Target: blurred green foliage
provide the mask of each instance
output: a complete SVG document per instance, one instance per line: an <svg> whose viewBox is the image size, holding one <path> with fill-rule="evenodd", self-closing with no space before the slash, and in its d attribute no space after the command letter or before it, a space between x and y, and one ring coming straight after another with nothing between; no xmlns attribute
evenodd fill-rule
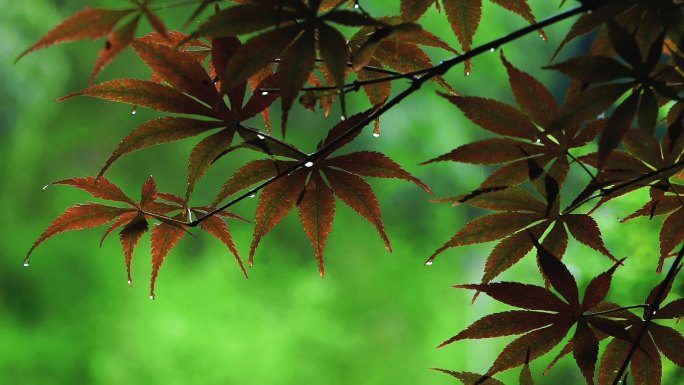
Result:
<svg viewBox="0 0 684 385"><path fill-rule="evenodd" d="M57 105L54 98L84 87L101 42L71 44L32 54L14 66L12 59L54 25L83 6L81 1L5 1L0 14L0 93L0 177L1 185L0 320L0 384L207 384L283 385L288 384L451 384L455 380L427 369L433 367L485 372L506 341L464 341L439 350L434 347L480 317L501 308L484 296L471 306L469 294L449 288L452 284L478 281L489 248L466 247L444 253L430 269L421 263L478 210L427 203L429 197L408 182L374 181L395 253L388 255L374 229L341 204L328 245L325 280L320 279L311 249L293 213L262 242L248 280L244 280L227 250L205 235L187 239L169 256L159 277L156 302L148 300L149 240L142 240L134 259L134 287L128 288L122 254L114 236L99 249L99 230L68 233L47 242L36 251L30 270L20 267L24 254L50 221L68 206L89 199L84 193L64 187L41 188L49 182L69 177L95 175L122 136L154 114L145 110L133 116L129 107L85 98ZM476 187L486 174L482 168L449 164L419 167L418 163L484 136L453 107L426 88L384 117L382 136L373 140L369 131L353 146L385 152L432 187L439 196L457 195ZM606 242L617 256L629 256L627 267L619 269L609 298L625 304L640 303L654 282L659 221L640 220L623 226L616 222L646 199L637 194L599 211ZM185 181L185 163L192 143L176 143L124 157L109 171L109 177L134 197L149 173L154 175L162 191L183 192ZM567 80L542 69L568 27L568 21L547 30L550 43L531 35L505 48L510 62L537 75L560 96ZM497 53L476 58L473 74L466 78L458 68L446 78L461 93L513 102ZM297 110L291 118L290 139L304 147L313 145L335 120ZM593 275L611 266L609 261L592 250L572 242L568 259L582 287ZM477 42L484 42L523 25L524 21L487 2ZM209 202L230 172L246 159L225 158L203 181L195 197L197 203ZM141 63L129 50L99 77L148 77ZM539 384L582 381L575 365L568 356ZM534 260L530 258L501 277L540 284ZM424 25L453 45L457 43L443 17L432 8ZM232 227L238 246L246 254L253 225L235 222ZM398 13L398 1L370 1L366 8L377 14ZM189 10L188 6L162 12L170 28L178 28ZM556 2L533 1L534 10L539 18L555 13ZM254 200L235 206L236 213L253 217ZM97 6L125 6L125 1L97 1ZM572 174L577 189L587 180L585 174ZM516 384L517 369L501 376ZM548 360L544 358L532 366L540 373ZM674 369L665 367L666 380ZM438 61L443 52L431 52Z"/></svg>

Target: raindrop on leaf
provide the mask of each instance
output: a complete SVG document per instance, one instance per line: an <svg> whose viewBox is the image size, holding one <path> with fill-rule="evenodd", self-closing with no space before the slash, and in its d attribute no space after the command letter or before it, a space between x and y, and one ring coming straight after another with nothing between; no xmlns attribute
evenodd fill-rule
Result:
<svg viewBox="0 0 684 385"><path fill-rule="evenodd" d="M260 134L257 134L257 138L262 140L265 139L265 136Z"/></svg>
<svg viewBox="0 0 684 385"><path fill-rule="evenodd" d="M376 132L373 132L372 136L375 138L376 138L380 137L380 133Z"/></svg>
<svg viewBox="0 0 684 385"><path fill-rule="evenodd" d="M309 161L304 164L304 166L308 168L313 167L314 163L315 162Z"/></svg>
<svg viewBox="0 0 684 385"><path fill-rule="evenodd" d="M434 262L431 260L426 262L425 261L425 266L432 266Z"/></svg>
<svg viewBox="0 0 684 385"><path fill-rule="evenodd" d="M23 264L24 267L29 267L30 265L29 261L25 261Z"/></svg>

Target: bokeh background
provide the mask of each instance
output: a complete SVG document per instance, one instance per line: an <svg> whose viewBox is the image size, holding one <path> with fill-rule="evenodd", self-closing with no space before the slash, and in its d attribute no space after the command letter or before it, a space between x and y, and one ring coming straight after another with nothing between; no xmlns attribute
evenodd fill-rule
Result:
<svg viewBox="0 0 684 385"><path fill-rule="evenodd" d="M123 135L157 113L142 110L132 116L130 106L84 99L57 104L55 98L85 87L101 41L69 44L34 53L14 65L14 58L60 21L85 6L80 0L2 1L0 16L0 195L0 384L207 384L285 385L290 384L453 384L456 380L428 369L438 367L484 373L508 339L459 342L440 350L434 347L484 315L504 308L483 296L472 306L469 293L451 288L453 284L479 281L489 245L447 251L430 267L423 267L424 260L472 217L483 214L479 210L429 203L430 197L409 182L373 180L395 253L388 254L373 227L340 203L328 245L325 280L319 277L313 253L294 212L261 243L248 281L242 277L231 255L215 240L203 234L185 240L169 255L161 272L155 302L148 298L149 236L143 239L134 256L134 287L127 286L123 257L115 236L98 248L101 230L67 233L48 241L35 251L30 269L22 268L23 256L50 221L70 205L91 199L84 193L60 185L41 190L47 183L69 177L95 175ZM426 88L383 117L382 135L375 140L367 130L352 147L385 152L432 187L439 197L458 195L476 187L485 177L487 169L453 164L418 166L420 162L487 135L465 120L460 112ZM659 221L638 220L622 226L617 221L644 202L646 196L637 194L600 210L598 216L607 244L616 255L629 257L627 266L618 270L609 299L626 304L639 304L655 282ZM184 192L187 155L195 140L159 147L122 158L107 175L133 197L151 173L162 191ZM565 22L548 29L549 43L533 35L504 47L510 62L536 74L560 97L568 80L540 67L545 65L571 23ZM477 57L472 75L466 78L459 67L445 77L459 92L513 102L498 54ZM328 120L297 107L290 120L290 140L310 149L335 121L338 110ZM595 274L608 268L611 262L592 250L571 241L567 259L582 288ZM484 42L526 24L523 20L485 1L484 20L475 42ZM193 200L198 204L209 202L232 171L254 155L225 159L203 179ZM583 383L575 365L568 356L544 379L539 375L551 357L545 357L532 365L539 384ZM102 80L120 77L146 78L150 74L130 50L126 52L98 78ZM541 283L532 257L503 275L501 279ZM423 25L452 44L457 44L443 16L431 9ZM240 250L247 255L253 225L236 222L231 226ZM364 1L364 5L375 14L397 14L399 1ZM170 28L179 28L191 7L180 7L161 12ZM557 12L558 2L530 1L539 19ZM235 206L235 212L252 219L256 199ZM682 375L666 364L665 384L675 384ZM578 172L571 175L571 190L581 188L587 177ZM124 7L127 1L97 0L88 5ZM518 369L500 375L509 384L517 383ZM351 96L351 107L365 109L363 98ZM444 52L430 51L436 60L447 57Z"/></svg>

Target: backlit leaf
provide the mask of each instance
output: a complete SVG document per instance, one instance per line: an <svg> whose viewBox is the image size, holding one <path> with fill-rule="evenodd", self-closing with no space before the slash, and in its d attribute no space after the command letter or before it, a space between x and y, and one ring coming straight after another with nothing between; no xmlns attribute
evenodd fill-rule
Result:
<svg viewBox="0 0 684 385"><path fill-rule="evenodd" d="M600 230L595 220L591 216L583 214L571 214L563 217L570 233L576 240L600 252L609 257L612 261L618 261L606 247L603 241Z"/></svg>
<svg viewBox="0 0 684 385"><path fill-rule="evenodd" d="M215 129L224 126L224 123L220 121L204 121L186 118L176 117L165 117L148 121L132 131L125 137L122 140L106 162L99 174L100 176L104 174L107 169L120 157L135 151L161 144L176 141L201 134L209 130ZM100 177L98 180L104 179Z"/></svg>
<svg viewBox="0 0 684 385"><path fill-rule="evenodd" d="M58 101L63 101L78 96L86 96L155 109L159 111L188 114L202 115L212 117L214 114L212 110L189 97L181 93L170 87L149 81L130 79L118 79L97 84L75 93L59 98Z"/></svg>
<svg viewBox="0 0 684 385"><path fill-rule="evenodd" d="M131 264L134 250L139 240L148 230L148 224L143 214L138 213L122 230L119 235L121 245L124 252L126 269L127 269L128 279L129 284L132 283Z"/></svg>
<svg viewBox="0 0 684 385"><path fill-rule="evenodd" d="M179 226L166 223L159 223L152 230L151 240L152 260L152 276L150 286L150 295L153 300L155 296L155 286L159 270L168 254L177 244L185 234L185 230Z"/></svg>
<svg viewBox="0 0 684 385"><path fill-rule="evenodd" d="M134 11L133 9L121 10L112 10L96 8L85 8L63 21L44 36L39 41L19 55L17 61L28 53L60 43L72 41L82 40L87 38L96 39L106 35L111 31L120 20Z"/></svg>
<svg viewBox="0 0 684 385"><path fill-rule="evenodd" d="M67 185L75 187L90 193L94 197L102 199L116 201L135 206L135 202L130 198L117 186L105 178L101 177L100 178L87 177L83 178L73 178L61 180L51 184Z"/></svg>
<svg viewBox="0 0 684 385"><path fill-rule="evenodd" d="M232 142L234 130L228 129L224 129L203 139L193 149L190 155L188 167L188 184L186 194L186 199L190 196L196 184L208 170L212 165L216 158L224 152L229 147Z"/></svg>
<svg viewBox="0 0 684 385"><path fill-rule="evenodd" d="M307 184L300 202L298 204L298 208L299 216L305 232L311 243L315 251L321 276L324 276L324 252L328 236L332 228L332 225L335 214L335 197L332 190L325 183L316 169L312 174Z"/></svg>
<svg viewBox="0 0 684 385"><path fill-rule="evenodd" d="M456 35L464 51L468 52L471 48L472 42L480 21L482 10L482 0L443 0L444 9L452 29ZM465 69L466 74L470 73L470 64L467 63Z"/></svg>
<svg viewBox="0 0 684 385"><path fill-rule="evenodd" d="M292 209L298 200L304 190L306 179L308 173L303 170L298 170L289 175L278 180L263 189L259 197L258 205L256 211L255 229L252 243L250 249L249 266L253 264L254 254L262 238L280 222Z"/></svg>
<svg viewBox="0 0 684 385"><path fill-rule="evenodd" d="M324 172L331 187L336 196L338 197L346 204L375 226L385 244L388 251L392 251L390 243L385 232L384 226L382 222L380 208L376 197L370 185L361 178L356 175L330 168L325 168Z"/></svg>
<svg viewBox="0 0 684 385"><path fill-rule="evenodd" d="M309 75L314 68L315 54L315 36L313 30L309 30L302 33L299 37L288 49L279 67L278 72L283 113L282 118L282 129L284 135L287 122L288 114L294 101Z"/></svg>
<svg viewBox="0 0 684 385"><path fill-rule="evenodd" d="M487 284L473 284L455 285L454 288L462 288L480 291L485 293L500 302L513 306L526 309L552 311L559 312L567 310L568 306L552 293L543 287L515 282L496 282Z"/></svg>
<svg viewBox="0 0 684 385"><path fill-rule="evenodd" d="M247 164L235 172L224 185L213 203L217 204L234 194L255 184L275 176L292 166L295 162L284 162L268 160L257 160Z"/></svg>
<svg viewBox="0 0 684 385"><path fill-rule="evenodd" d="M100 51L90 78L92 83L98 74L116 57L132 42L139 22L140 17L136 15L136 17L121 27L110 33L107 38L104 48Z"/></svg>
<svg viewBox="0 0 684 385"><path fill-rule="evenodd" d="M46 240L58 234L68 231L78 230L97 227L111 222L124 213L131 211L131 209L127 209L109 206L93 203L78 204L69 208L54 220L33 245L27 254L27 260L36 247Z"/></svg>

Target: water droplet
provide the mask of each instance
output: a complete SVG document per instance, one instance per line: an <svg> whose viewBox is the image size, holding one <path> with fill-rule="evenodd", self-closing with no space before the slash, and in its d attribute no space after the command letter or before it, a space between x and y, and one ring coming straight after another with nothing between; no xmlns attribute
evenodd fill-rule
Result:
<svg viewBox="0 0 684 385"><path fill-rule="evenodd" d="M129 280L127 281L129 286L132 286L132 280L131 279L127 279Z"/></svg>
<svg viewBox="0 0 684 385"><path fill-rule="evenodd" d="M380 137L380 133L376 132L375 132L371 135L375 138L379 138Z"/></svg>
<svg viewBox="0 0 684 385"><path fill-rule="evenodd" d="M134 106L132 110L131 111L131 115L136 115L137 113L137 106Z"/></svg>
<svg viewBox="0 0 684 385"><path fill-rule="evenodd" d="M150 296L150 300L155 300L155 295L153 294L151 295Z"/></svg>
<svg viewBox="0 0 684 385"><path fill-rule="evenodd" d="M263 96L267 96L269 93L266 91L262 91L261 94Z"/></svg>
<svg viewBox="0 0 684 385"><path fill-rule="evenodd" d="M24 267L29 267L30 265L29 261L25 261L23 264Z"/></svg>
<svg viewBox="0 0 684 385"><path fill-rule="evenodd" d="M43 192L44 191L51 185L49 184L48 184L43 187L42 188Z"/></svg>
<svg viewBox="0 0 684 385"><path fill-rule="evenodd" d="M257 138L262 140L265 139L265 136L260 134L257 134Z"/></svg>
<svg viewBox="0 0 684 385"><path fill-rule="evenodd" d="M256 193L253 193L248 196L250 198L254 198L256 195Z"/></svg>
<svg viewBox="0 0 684 385"><path fill-rule="evenodd" d="M491 49L490 47L490 52L495 52L496 50L496 49L492 47Z"/></svg>
<svg viewBox="0 0 684 385"><path fill-rule="evenodd" d="M347 120L346 119L346 117L344 116L340 116L340 120L343 121Z"/></svg>
<svg viewBox="0 0 684 385"><path fill-rule="evenodd" d="M360 7L360 6L357 2L355 5L354 3L354 8L357 9L361 8Z"/></svg>
<svg viewBox="0 0 684 385"><path fill-rule="evenodd" d="M547 40L546 36L542 33L540 33L539 36L543 41L547 41Z"/></svg>
<svg viewBox="0 0 684 385"><path fill-rule="evenodd" d="M308 168L313 167L314 163L315 162L309 161L304 164L304 166Z"/></svg>
<svg viewBox="0 0 684 385"><path fill-rule="evenodd" d="M465 72L465 76L470 76L471 73L470 70L468 70Z"/></svg>
<svg viewBox="0 0 684 385"><path fill-rule="evenodd" d="M541 138L540 140L539 138L535 140L535 143L541 143Z"/></svg>
<svg viewBox="0 0 684 385"><path fill-rule="evenodd" d="M425 262L425 266L432 266L434 262L432 260L428 260L430 261Z"/></svg>

